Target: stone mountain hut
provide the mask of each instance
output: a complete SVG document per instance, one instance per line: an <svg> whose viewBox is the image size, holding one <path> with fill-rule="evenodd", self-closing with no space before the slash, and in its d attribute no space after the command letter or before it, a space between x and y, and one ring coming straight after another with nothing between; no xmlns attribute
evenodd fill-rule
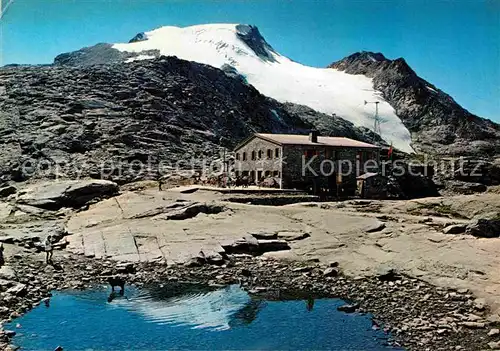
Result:
<svg viewBox="0 0 500 351"><path fill-rule="evenodd" d="M378 146L344 137L323 137L314 131L307 135L281 134L271 134L257 133L246 139L235 148L235 173L237 177L248 177L253 184L270 177L277 178L280 188L306 190L314 194L323 194L333 196L355 196L357 185L357 176L370 171L377 172L380 155L380 150Z"/></svg>

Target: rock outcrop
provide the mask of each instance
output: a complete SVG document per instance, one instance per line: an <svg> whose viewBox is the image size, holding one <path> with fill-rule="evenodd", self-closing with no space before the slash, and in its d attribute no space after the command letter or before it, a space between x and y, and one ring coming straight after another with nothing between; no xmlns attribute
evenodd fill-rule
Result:
<svg viewBox="0 0 500 351"><path fill-rule="evenodd" d="M497 211L492 213L480 215L473 219L466 229L466 233L479 237L494 238L500 238L500 215Z"/></svg>
<svg viewBox="0 0 500 351"><path fill-rule="evenodd" d="M96 199L100 199L114 195L118 192L118 184L104 180L76 180L74 181L61 181L41 183L28 188L19 194L16 200L17 203L52 210L56 210L63 207L76 208L83 206Z"/></svg>
<svg viewBox="0 0 500 351"><path fill-rule="evenodd" d="M450 96L418 76L402 57L392 61L380 53L366 52L358 52L331 64L328 68L334 68L352 74L360 74L373 78L374 88L382 92L383 98L391 104L402 121L412 134L412 145L417 152L446 155L471 155L483 157L487 155L492 156L500 153L500 125L491 121L474 115L463 108Z"/></svg>

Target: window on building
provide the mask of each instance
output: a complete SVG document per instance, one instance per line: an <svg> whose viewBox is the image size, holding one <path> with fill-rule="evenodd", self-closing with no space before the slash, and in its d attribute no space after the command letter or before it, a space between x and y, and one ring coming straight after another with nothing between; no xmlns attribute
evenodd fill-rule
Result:
<svg viewBox="0 0 500 351"><path fill-rule="evenodd" d="M256 152L254 151L252 151L251 158L253 160L257 159L256 158Z"/></svg>
<svg viewBox="0 0 500 351"><path fill-rule="evenodd" d="M363 162L363 152L358 152L356 158L357 161L361 163Z"/></svg>
<svg viewBox="0 0 500 351"><path fill-rule="evenodd" d="M304 151L304 156L307 158L311 158L318 153L316 151L312 149L309 149Z"/></svg>
<svg viewBox="0 0 500 351"><path fill-rule="evenodd" d="M335 160L336 158L336 151L331 149L325 149L325 158Z"/></svg>
<svg viewBox="0 0 500 351"><path fill-rule="evenodd" d="M281 149L277 148L275 150L275 158L278 158L280 155L280 150Z"/></svg>
<svg viewBox="0 0 500 351"><path fill-rule="evenodd" d="M365 173L363 172L364 166L366 153L361 151L357 153L356 157L357 165L356 164L357 172L358 174Z"/></svg>
<svg viewBox="0 0 500 351"><path fill-rule="evenodd" d="M236 160L240 160L240 154L238 153L236 153Z"/></svg>
<svg viewBox="0 0 500 351"><path fill-rule="evenodd" d="M245 161L246 161L247 157L246 152L243 152L242 155L242 160Z"/></svg>
<svg viewBox="0 0 500 351"><path fill-rule="evenodd" d="M258 158L261 159L263 158L263 152L264 151L260 150L258 152Z"/></svg>
<svg viewBox="0 0 500 351"><path fill-rule="evenodd" d="M267 149L267 157L268 159L272 159L273 153L271 149Z"/></svg>
<svg viewBox="0 0 500 351"><path fill-rule="evenodd" d="M273 174L274 177L279 177L279 171L274 171Z"/></svg>

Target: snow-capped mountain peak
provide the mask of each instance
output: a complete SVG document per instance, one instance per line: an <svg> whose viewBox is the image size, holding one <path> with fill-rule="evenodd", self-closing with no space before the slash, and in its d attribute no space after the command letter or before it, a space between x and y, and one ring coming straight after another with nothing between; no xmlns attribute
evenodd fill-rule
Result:
<svg viewBox="0 0 500 351"><path fill-rule="evenodd" d="M374 87L374 79L363 74L352 74L336 68L319 68L307 66L293 61L277 52L264 38L257 27L243 24L205 24L186 27L165 26L148 32L140 33L127 43L101 44L72 53L60 54L55 60L56 64L72 65L124 62L151 59L161 56L175 56L181 59L209 65L241 76L263 94L282 102L289 102L306 106L325 114L339 117L351 122L355 125L373 129L374 123L375 106L374 102L378 102L378 110L381 121L381 137L404 152L413 152L410 133L396 113L394 109L383 97L382 93ZM388 61L382 54L365 53L373 63Z"/></svg>
<svg viewBox="0 0 500 351"><path fill-rule="evenodd" d="M152 31L139 34L129 43L115 44L111 47L122 52L138 54L128 59L129 61L156 57L155 52L159 55L172 56L191 61L207 64L218 68L229 65L235 68L245 79L262 93L279 101L306 105L320 112L335 115L350 121L357 125L372 129L374 125L374 106L363 102L379 102L379 113L382 120L382 137L403 151L412 152L410 133L395 113L393 108L383 99L378 91L374 90L371 79L361 75L352 75L333 69L309 67L293 61L279 54L267 42L255 26L238 24L207 24L181 28L169 26L156 29Z"/></svg>
<svg viewBox="0 0 500 351"><path fill-rule="evenodd" d="M253 60L274 61L276 53L272 47L267 43L255 26L239 24L208 24L187 27L183 28L171 26L166 26L147 32L138 34L126 44L116 44L112 47L121 51L134 52L140 52L150 50L159 50L160 54L168 56L175 56L185 59L196 57L195 61L218 67L230 63L231 58L242 57Z"/></svg>

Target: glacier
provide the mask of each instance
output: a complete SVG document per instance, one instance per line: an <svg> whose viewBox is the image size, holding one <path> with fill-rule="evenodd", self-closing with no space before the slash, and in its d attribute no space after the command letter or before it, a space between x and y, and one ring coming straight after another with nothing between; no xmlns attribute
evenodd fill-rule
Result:
<svg viewBox="0 0 500 351"><path fill-rule="evenodd" d="M373 104L365 104L365 101L378 102L382 138L402 151L412 153L411 135L390 104L386 102L378 91L374 89L372 79L362 75L354 75L329 68L318 68L304 65L294 61L276 52L265 40L254 26L238 24L207 24L185 27L165 26L142 34L141 40L115 44L111 47L123 52L139 53L150 50L158 50L161 55L172 56L220 68L224 65L230 65L246 77L247 81L263 94L282 102L290 102L308 106L320 112L335 115L350 121L356 125L373 129L375 108ZM134 60L155 58L150 55L138 55Z"/></svg>

